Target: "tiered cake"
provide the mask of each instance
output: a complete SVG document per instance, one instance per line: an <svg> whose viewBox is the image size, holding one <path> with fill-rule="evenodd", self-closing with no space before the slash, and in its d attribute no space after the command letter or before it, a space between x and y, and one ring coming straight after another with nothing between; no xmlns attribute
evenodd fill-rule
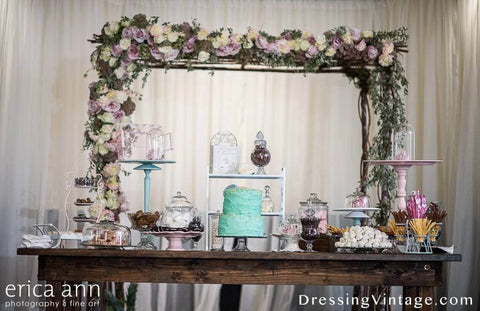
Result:
<svg viewBox="0 0 480 311"><path fill-rule="evenodd" d="M219 219L218 232L220 236L254 237L260 237L264 236L264 220L261 215L262 201L262 191L230 185L224 191L223 213Z"/></svg>

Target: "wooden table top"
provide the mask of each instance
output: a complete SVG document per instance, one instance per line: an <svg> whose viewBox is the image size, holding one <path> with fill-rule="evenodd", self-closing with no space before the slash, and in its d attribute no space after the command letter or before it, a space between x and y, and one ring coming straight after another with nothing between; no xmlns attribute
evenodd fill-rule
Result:
<svg viewBox="0 0 480 311"><path fill-rule="evenodd" d="M177 251L145 250L127 249L123 250L113 249L71 249L67 248L51 249L25 248L17 248L17 255L50 256L77 257L110 257L129 258L134 257L138 258L193 259L225 259L248 260L276 260L329 261L402 261L457 262L462 260L461 254L434 253L435 254L406 254L402 253L390 254L359 254L316 252L311 253L299 252L247 252L215 251Z"/></svg>

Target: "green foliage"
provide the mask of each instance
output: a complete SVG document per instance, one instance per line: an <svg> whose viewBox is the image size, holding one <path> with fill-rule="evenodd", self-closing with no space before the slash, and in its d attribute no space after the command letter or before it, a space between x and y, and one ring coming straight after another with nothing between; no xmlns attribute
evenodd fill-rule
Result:
<svg viewBox="0 0 480 311"><path fill-rule="evenodd" d="M138 284L134 283L131 283L128 288L126 301L124 297L117 298L108 290L105 291L106 305L106 311L124 311L126 305L126 311L135 311L136 294L138 289Z"/></svg>

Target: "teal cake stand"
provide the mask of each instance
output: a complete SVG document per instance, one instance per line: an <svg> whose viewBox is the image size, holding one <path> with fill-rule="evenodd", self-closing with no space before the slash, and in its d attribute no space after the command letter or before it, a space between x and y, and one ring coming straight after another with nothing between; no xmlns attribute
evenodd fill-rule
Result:
<svg viewBox="0 0 480 311"><path fill-rule="evenodd" d="M140 170L144 171L144 200L143 209L145 213L150 211L150 195L151 181L150 174L152 171L161 170L161 168L156 165L163 164L173 164L177 162L170 160L139 160L134 159L130 160L122 160L118 163L135 164L139 164L139 166L135 167L134 170ZM148 235L144 232L140 231L141 235L141 239L140 243L136 245L136 249L156 249L155 245L151 241Z"/></svg>

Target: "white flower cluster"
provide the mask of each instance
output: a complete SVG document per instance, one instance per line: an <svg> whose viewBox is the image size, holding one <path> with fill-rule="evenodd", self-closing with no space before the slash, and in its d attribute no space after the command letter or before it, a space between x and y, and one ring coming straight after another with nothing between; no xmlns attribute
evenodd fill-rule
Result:
<svg viewBox="0 0 480 311"><path fill-rule="evenodd" d="M388 236L384 233L378 230L371 227L365 226L354 226L349 229L349 231L345 232L338 242L334 243L336 247L369 248L388 248L392 247L392 243L388 241Z"/></svg>

